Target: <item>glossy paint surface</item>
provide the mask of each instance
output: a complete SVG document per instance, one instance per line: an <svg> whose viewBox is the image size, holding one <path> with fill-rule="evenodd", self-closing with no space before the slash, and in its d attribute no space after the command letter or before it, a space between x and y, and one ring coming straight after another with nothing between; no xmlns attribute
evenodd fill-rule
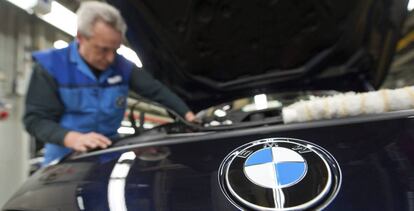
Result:
<svg viewBox="0 0 414 211"><path fill-rule="evenodd" d="M234 131L216 132L183 136L175 135L167 136L159 141L148 142L131 146L83 156L72 156L60 164L42 169L30 178L2 209L7 210L157 210L238 210L225 197L220 189L217 177L220 164L227 154L243 144L266 137L288 137L301 139L317 144L331 153L337 160L342 170L343 177L341 189L336 197L325 210L339 211L354 210L414 210L414 121L412 112L405 116L372 121L368 119L343 120L306 123L299 127L281 125Z"/></svg>

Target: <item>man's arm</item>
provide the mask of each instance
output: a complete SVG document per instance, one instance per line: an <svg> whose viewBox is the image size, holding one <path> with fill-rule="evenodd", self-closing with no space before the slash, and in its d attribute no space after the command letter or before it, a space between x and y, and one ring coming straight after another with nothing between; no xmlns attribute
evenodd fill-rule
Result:
<svg viewBox="0 0 414 211"><path fill-rule="evenodd" d="M175 111L182 116L188 121L194 121L195 117L186 104L178 96L157 80L153 78L150 74L143 70L136 67L132 70L130 84L131 89L141 96L148 98L166 106L171 109Z"/></svg>
<svg viewBox="0 0 414 211"><path fill-rule="evenodd" d="M60 126L59 122L64 110L64 106L60 100L58 92L58 85L51 75L38 64L36 63L33 70L26 99L26 108L23 120L27 131L38 140L44 142L52 143L65 146L73 149L77 151L81 151L85 152L89 149L100 148L105 148L112 143L104 136L100 134L92 132L84 134L75 131L71 131Z"/></svg>
<svg viewBox="0 0 414 211"><path fill-rule="evenodd" d="M69 131L69 130L63 128L59 125L59 121L64 109L63 105L58 96L58 87L56 82L53 77L38 64L35 64L33 70L26 99L26 108L23 120L26 130L38 140L43 142L47 142L62 145L64 138Z"/></svg>

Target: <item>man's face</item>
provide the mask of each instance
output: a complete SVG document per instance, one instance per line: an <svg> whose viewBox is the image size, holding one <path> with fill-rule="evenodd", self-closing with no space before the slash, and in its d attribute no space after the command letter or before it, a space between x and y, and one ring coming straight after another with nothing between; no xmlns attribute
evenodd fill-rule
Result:
<svg viewBox="0 0 414 211"><path fill-rule="evenodd" d="M88 64L95 68L99 70L104 70L110 66L115 58L116 50L120 47L122 40L122 34L111 26L102 21L97 21L92 29L92 36L87 37L78 33L77 37L79 42L79 52L82 57L86 60Z"/></svg>

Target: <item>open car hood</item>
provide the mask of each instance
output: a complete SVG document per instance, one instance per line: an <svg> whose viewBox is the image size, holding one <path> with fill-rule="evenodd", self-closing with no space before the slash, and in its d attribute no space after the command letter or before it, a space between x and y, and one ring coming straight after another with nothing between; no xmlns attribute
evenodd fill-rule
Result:
<svg viewBox="0 0 414 211"><path fill-rule="evenodd" d="M347 0L322 1L280 0L221 1L203 0L162 1L158 0L109 0L109 2L120 10L128 25L127 39L142 61L144 69L168 86L186 101L192 109L196 111L221 102L245 96L268 92L317 89L352 90L365 90L369 88L377 88L382 82L388 70L399 35L401 26L407 12L407 0L383 0L369 1Z"/></svg>

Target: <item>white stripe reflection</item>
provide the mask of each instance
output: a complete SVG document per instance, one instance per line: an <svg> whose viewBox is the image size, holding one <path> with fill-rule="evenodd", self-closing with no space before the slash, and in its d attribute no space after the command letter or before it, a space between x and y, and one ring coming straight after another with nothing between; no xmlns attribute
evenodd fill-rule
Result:
<svg viewBox="0 0 414 211"><path fill-rule="evenodd" d="M282 189L278 188L274 189L273 190L273 196L274 198L275 208L284 208L285 202L285 197L283 192Z"/></svg>
<svg viewBox="0 0 414 211"><path fill-rule="evenodd" d="M134 152L126 152L121 155L114 167L111 174L108 185L108 197L109 209L112 211L127 211L125 199L125 181L131 167L131 163L124 163L125 160L133 160L137 157Z"/></svg>
<svg viewBox="0 0 414 211"><path fill-rule="evenodd" d="M273 188L273 193L275 208L283 208L285 204L285 197L283 192L281 188ZM278 153L282 148L280 148L272 147L272 154L273 162L277 163L277 156L279 156ZM274 174L275 172L275 176L274 178L276 183L278 183L275 185L279 185L278 176L279 176L276 168L276 165L272 165L273 169ZM280 150L277 150L278 149Z"/></svg>

